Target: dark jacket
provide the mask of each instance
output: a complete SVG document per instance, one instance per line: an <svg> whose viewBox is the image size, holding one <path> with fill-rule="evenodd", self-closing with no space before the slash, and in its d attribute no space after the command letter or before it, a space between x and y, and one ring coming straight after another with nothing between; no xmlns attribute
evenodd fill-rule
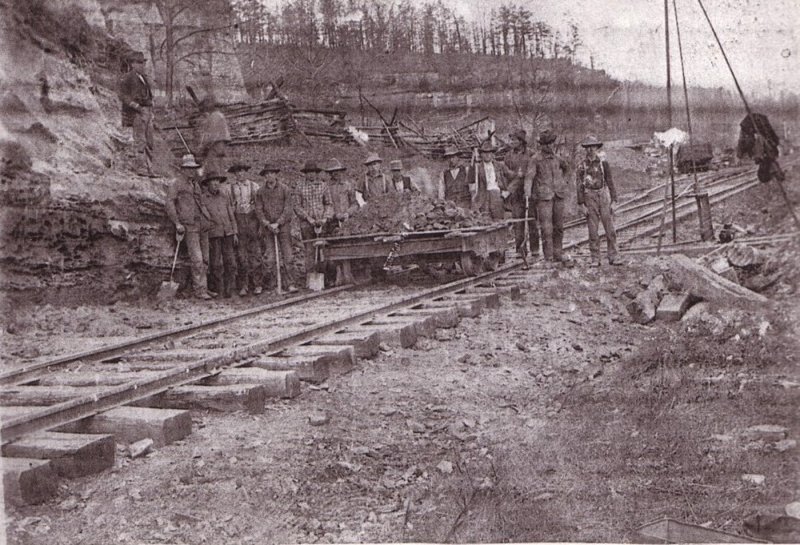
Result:
<svg viewBox="0 0 800 545"><path fill-rule="evenodd" d="M569 168L567 162L559 158L552 153L544 155L533 164L533 177L532 196L537 200L551 200L554 198L566 198L569 183L566 175Z"/></svg>
<svg viewBox="0 0 800 545"><path fill-rule="evenodd" d="M334 216L345 214L351 215L360 208L356 200L355 191L349 182L343 180L335 183L331 181L328 186L330 192Z"/></svg>
<svg viewBox="0 0 800 545"><path fill-rule="evenodd" d="M292 218L294 205L293 196L289 188L279 181L274 189L269 189L266 185L262 186L256 194L255 201L255 209L256 215L261 223L277 223L280 225L284 225L290 222Z"/></svg>
<svg viewBox="0 0 800 545"><path fill-rule="evenodd" d="M207 230L210 226L211 216L204 202L202 191L198 183L180 177L169 187L165 205L168 216L173 223L183 225L187 232L198 232Z"/></svg>
<svg viewBox="0 0 800 545"><path fill-rule="evenodd" d="M511 152L505 155L503 163L503 173L508 184L507 189L510 192L509 199L521 203L524 198L524 180L532 163L530 155L526 152L519 153L517 152Z"/></svg>
<svg viewBox="0 0 800 545"><path fill-rule="evenodd" d="M151 107L153 102L153 98L151 86L146 76L138 74L135 70L130 70L120 81L118 95L122 105L122 126L129 127L133 125L133 120L137 112L136 107Z"/></svg>
<svg viewBox="0 0 800 545"><path fill-rule="evenodd" d="M203 195L205 203L211 217L211 228L209 232L209 238L234 235L238 234L238 229L233 206L229 193L222 191L215 195L205 191Z"/></svg>
<svg viewBox="0 0 800 545"><path fill-rule="evenodd" d="M444 198L453 202L462 207L470 207L471 198L467 178L467 168L463 167L459 167L455 177L451 174L451 169L446 169L443 174Z"/></svg>

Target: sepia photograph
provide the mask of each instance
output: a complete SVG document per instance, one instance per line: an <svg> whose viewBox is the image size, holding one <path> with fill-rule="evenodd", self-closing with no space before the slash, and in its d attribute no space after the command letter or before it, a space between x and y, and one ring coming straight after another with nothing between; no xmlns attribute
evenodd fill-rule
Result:
<svg viewBox="0 0 800 545"><path fill-rule="evenodd" d="M179 545L353 543L800 543L800 2L786 0L0 0L0 445L2 545Z"/></svg>

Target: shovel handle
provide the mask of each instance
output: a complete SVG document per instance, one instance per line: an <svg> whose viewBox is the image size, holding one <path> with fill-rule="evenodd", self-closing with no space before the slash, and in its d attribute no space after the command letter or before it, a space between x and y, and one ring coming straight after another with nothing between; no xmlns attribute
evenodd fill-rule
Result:
<svg viewBox="0 0 800 545"><path fill-rule="evenodd" d="M176 247L173 260L170 277L170 282L173 282L174 273L181 242L185 236L182 234L178 234L176 238Z"/></svg>

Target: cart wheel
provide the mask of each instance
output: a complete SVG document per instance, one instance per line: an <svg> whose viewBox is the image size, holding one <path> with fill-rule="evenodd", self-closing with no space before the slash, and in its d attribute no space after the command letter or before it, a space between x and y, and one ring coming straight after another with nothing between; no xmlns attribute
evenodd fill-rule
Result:
<svg viewBox="0 0 800 545"><path fill-rule="evenodd" d="M499 267L502 261L502 255L498 252L491 252L488 257L483 260L484 270L487 271L496 271Z"/></svg>
<svg viewBox="0 0 800 545"><path fill-rule="evenodd" d="M475 261L471 253L462 253L460 257L460 261L462 269L466 275L471 276L476 276L478 272Z"/></svg>

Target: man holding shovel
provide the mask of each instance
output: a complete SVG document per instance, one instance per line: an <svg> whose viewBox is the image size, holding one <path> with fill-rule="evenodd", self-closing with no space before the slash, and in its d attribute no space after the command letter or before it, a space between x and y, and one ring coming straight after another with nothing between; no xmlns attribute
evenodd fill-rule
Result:
<svg viewBox="0 0 800 545"><path fill-rule="evenodd" d="M343 178L343 174L346 169L338 159L332 159L324 170L329 175L328 186L331 195L334 221L331 225L334 228L338 227L360 208L356 198L356 193L352 184ZM349 261L344 261L337 265L335 284L340 285L354 283L351 268ZM329 233L335 229L328 229Z"/></svg>
<svg viewBox="0 0 800 545"><path fill-rule="evenodd" d="M333 216L332 201L330 191L325 181L321 179L320 174L321 170L315 161L307 161L301 170L305 176L298 189L295 207L295 212L300 220L300 230L303 241L310 240L321 237L326 224ZM305 262L307 274L317 272L316 254L318 249L311 245L305 245Z"/></svg>
<svg viewBox="0 0 800 545"><path fill-rule="evenodd" d="M168 216L175 226L177 239L185 238L190 261L190 267L195 297L206 300L213 298L207 288L207 267L209 256L208 230L211 216L203 201L202 191L200 185L200 166L195 160L194 155L188 154L183 156L181 167L182 175L173 182L168 191L165 205Z"/></svg>
<svg viewBox="0 0 800 545"><path fill-rule="evenodd" d="M279 166L267 163L259 173L265 179L265 183L257 192L255 198L255 212L263 231L265 264L271 277L278 279L279 288L286 285L289 292L296 292L291 264L292 256L291 229L291 220L293 216L293 199L290 189L278 180Z"/></svg>

